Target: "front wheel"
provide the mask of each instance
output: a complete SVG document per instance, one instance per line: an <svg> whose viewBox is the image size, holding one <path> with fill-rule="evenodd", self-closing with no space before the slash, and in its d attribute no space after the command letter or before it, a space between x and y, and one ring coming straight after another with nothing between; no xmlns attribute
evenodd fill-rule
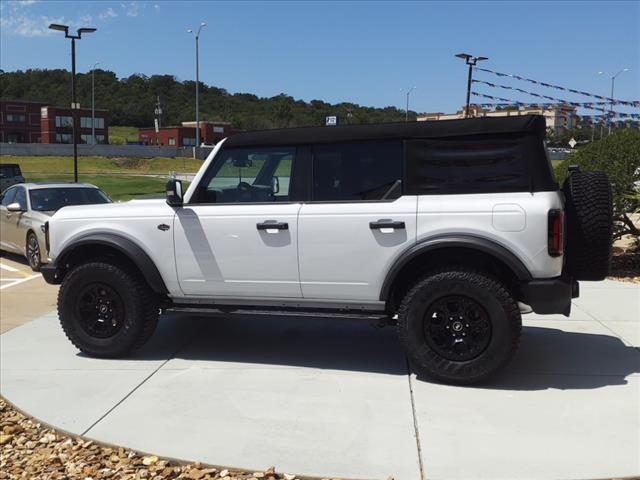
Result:
<svg viewBox="0 0 640 480"><path fill-rule="evenodd" d="M63 330L71 342L81 351L91 356L100 357L121 357L129 354L144 344L154 331L158 320L159 312L155 294L138 274L116 265L95 261L78 266L66 275L59 290L58 301L58 313Z"/></svg>
<svg viewBox="0 0 640 480"><path fill-rule="evenodd" d="M473 384L484 380L493 375L507 364L517 349L521 332L521 317L517 304L503 285L492 277L472 270L452 269L429 274L414 284L403 299L398 315L398 328L399 336L412 363L418 370L439 381L452 384Z"/></svg>
<svg viewBox="0 0 640 480"><path fill-rule="evenodd" d="M32 231L28 233L26 241L26 246L25 250L27 259L30 267L33 271L39 271L42 265L40 251L39 242L36 235Z"/></svg>

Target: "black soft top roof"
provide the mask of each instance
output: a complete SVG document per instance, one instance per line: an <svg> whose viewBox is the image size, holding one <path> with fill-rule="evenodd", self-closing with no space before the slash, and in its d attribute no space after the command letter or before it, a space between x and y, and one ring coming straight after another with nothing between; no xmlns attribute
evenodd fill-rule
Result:
<svg viewBox="0 0 640 480"><path fill-rule="evenodd" d="M507 117L485 117L468 119L374 124L291 128L254 131L234 134L226 140L225 147L278 146L372 140L423 138L439 138L512 133L525 133L544 137L546 128L544 117L539 115L516 115Z"/></svg>

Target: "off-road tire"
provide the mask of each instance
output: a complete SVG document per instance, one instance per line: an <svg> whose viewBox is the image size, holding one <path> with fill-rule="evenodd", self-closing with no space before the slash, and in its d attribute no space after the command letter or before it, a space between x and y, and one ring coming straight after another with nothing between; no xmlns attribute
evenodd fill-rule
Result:
<svg viewBox="0 0 640 480"><path fill-rule="evenodd" d="M40 248L38 239L36 235L33 231L29 231L26 237L25 243L26 241L25 249L26 257L29 265L32 270L36 272L40 271L42 265Z"/></svg>
<svg viewBox="0 0 640 480"><path fill-rule="evenodd" d="M491 276L476 271L455 267L429 273L415 283L404 296L398 314L398 334L412 365L420 372L438 381L450 384L466 385L480 382L490 377L503 368L513 357L518 347L522 328L521 315L516 302L503 284ZM452 360L438 353L430 344L424 326L424 316L439 299L457 295L469 298L484 308L490 323L490 335L487 346L474 358L463 361Z"/></svg>
<svg viewBox="0 0 640 480"><path fill-rule="evenodd" d="M602 280L608 275L611 257L613 225L612 218L612 189L607 175L602 172L588 172L574 171L569 174L563 186L565 205L567 234L565 271L576 280L590 280L597 281Z"/></svg>
<svg viewBox="0 0 640 480"><path fill-rule="evenodd" d="M77 266L65 276L58 294L58 312L61 325L68 339L82 352L93 357L112 358L127 356L140 347L151 337L157 325L159 313L158 304L155 294L137 272L101 261L94 261ZM124 313L121 326L115 334L107 338L97 338L86 331L76 309L80 293L85 286L96 282L106 285L116 292L122 302Z"/></svg>

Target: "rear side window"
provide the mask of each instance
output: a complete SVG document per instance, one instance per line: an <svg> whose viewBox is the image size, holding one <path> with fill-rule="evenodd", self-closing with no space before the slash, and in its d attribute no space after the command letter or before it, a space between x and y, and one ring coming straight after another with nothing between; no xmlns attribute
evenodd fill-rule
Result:
<svg viewBox="0 0 640 480"><path fill-rule="evenodd" d="M531 188L527 164L526 145L521 138L506 135L501 137L482 138L478 137L462 139L420 139L407 141L407 191L412 194L446 194L521 191L527 191Z"/></svg>
<svg viewBox="0 0 640 480"><path fill-rule="evenodd" d="M398 141L366 142L320 145L314 146L313 151L312 180L313 184L312 201L351 201L374 200L391 200L399 197L402 193L402 143Z"/></svg>

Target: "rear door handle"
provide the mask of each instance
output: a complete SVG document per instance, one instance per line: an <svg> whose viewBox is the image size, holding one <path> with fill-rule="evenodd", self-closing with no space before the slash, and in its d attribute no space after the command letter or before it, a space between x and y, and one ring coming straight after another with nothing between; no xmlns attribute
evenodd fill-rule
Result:
<svg viewBox="0 0 640 480"><path fill-rule="evenodd" d="M288 230L288 223L284 222L270 221L264 221L266 222L259 223L258 222L256 226L258 230L273 230L271 229L280 230Z"/></svg>
<svg viewBox="0 0 640 480"><path fill-rule="evenodd" d="M369 223L370 229L374 230L378 229L405 229L405 224L403 221L383 220L379 220L377 221Z"/></svg>

